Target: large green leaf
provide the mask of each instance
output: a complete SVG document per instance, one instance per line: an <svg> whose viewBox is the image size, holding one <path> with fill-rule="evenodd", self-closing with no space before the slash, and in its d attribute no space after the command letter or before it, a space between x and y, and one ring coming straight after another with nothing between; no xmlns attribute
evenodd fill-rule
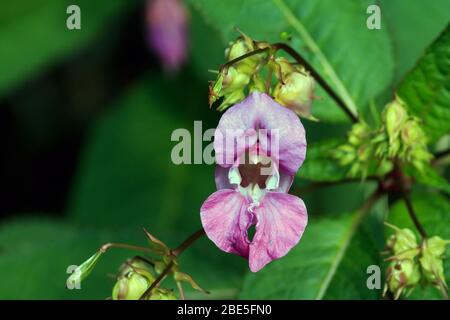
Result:
<svg viewBox="0 0 450 320"><path fill-rule="evenodd" d="M401 97L407 102L409 111L423 121L423 127L429 137L431 142L435 141L441 136L450 132L450 27L450 23L434 43L429 47L414 69L409 73L399 87L398 92Z"/></svg>
<svg viewBox="0 0 450 320"><path fill-rule="evenodd" d="M450 2L446 0L435 0L431 1L413 0L380 0L381 13L386 19L387 25L381 26L388 30L393 41L395 64L395 70L394 81L397 82L402 78L409 69L413 68L416 62L423 53L424 49L431 43L446 25L450 19Z"/></svg>
<svg viewBox="0 0 450 320"><path fill-rule="evenodd" d="M379 220L373 217L364 221L364 228L359 228L363 216L361 210L354 214L339 215L333 218L312 218L300 243L285 257L272 263L259 272L247 275L240 297L250 299L326 299L330 298L351 299L376 299L379 295L379 291L368 289L366 283L368 277L366 270L369 265L378 265L380 261L377 242L372 236L373 228L380 225Z"/></svg>
<svg viewBox="0 0 450 320"><path fill-rule="evenodd" d="M414 209L422 225L430 237L437 235L445 239L450 239L450 203L448 198L435 193L420 193L416 192L412 197ZM409 228L415 231L415 228L409 216L405 205L403 201L398 201L393 207L390 213L389 222L401 228ZM407 299L442 299L442 297L437 289L430 286L422 289L419 285ZM447 245L446 258L444 262L444 267L447 283L450 283L450 259L448 258L450 253L450 247Z"/></svg>
<svg viewBox="0 0 450 320"><path fill-rule="evenodd" d="M139 229L126 228L106 229L95 229L84 226L75 227L60 221L56 221L41 217L36 217L7 222L0 225L0 273L6 274L0 287L0 299L103 299L110 296L114 280L110 275L114 275L123 261L139 253L122 249L112 249L105 254L97 264L90 276L81 283L81 289L68 290L64 287L68 276L67 268L72 265L79 265L91 255L103 244L109 242L122 242L146 246L146 241L143 232ZM210 297L223 298L232 298L242 279L244 260L236 256L232 257L220 251L207 239L202 239L180 257L180 264L183 271L192 275L197 282L212 292ZM206 295L196 293L186 286L188 297L203 299L210 298ZM179 234L169 242L178 243L182 240Z"/></svg>
<svg viewBox="0 0 450 320"><path fill-rule="evenodd" d="M130 5L137 1L105 0L90 1L86 0L80 0L75 3L68 0L31 1L17 0L2 4L2 10L0 14L0 43L2 43L2 50L0 50L0 96L5 94L15 86L38 71L56 61L61 60L63 56L77 51L102 32L107 32L120 15L126 12ZM81 30L69 30L66 26L66 20L69 15L65 11L70 4L77 4L81 11Z"/></svg>
<svg viewBox="0 0 450 320"><path fill-rule="evenodd" d="M292 0L273 0L269 1L247 0L190 0L210 24L214 25L222 34L224 44L237 37L235 26L256 39L277 42L281 31L285 31L293 35L292 46L309 60L331 84L353 111L357 107L364 108L370 100L383 90L390 81L393 64L389 37L386 29L370 30L366 27L366 10L371 1L366 1ZM323 91L319 90L317 94L323 98L316 101L312 113L322 120L337 121L346 120L345 114L337 107Z"/></svg>

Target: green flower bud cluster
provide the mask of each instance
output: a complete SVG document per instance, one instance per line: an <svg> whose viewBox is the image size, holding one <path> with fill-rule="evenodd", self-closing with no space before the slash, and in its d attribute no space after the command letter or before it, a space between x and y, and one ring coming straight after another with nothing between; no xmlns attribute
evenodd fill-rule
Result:
<svg viewBox="0 0 450 320"><path fill-rule="evenodd" d="M397 159L421 171L422 171L433 156L427 150L426 141L426 137L420 126L420 122L417 118L409 116L406 110L406 105L398 96L393 101L387 104L383 113L383 121L381 126L377 129L373 129L363 122L358 123L354 125L349 133L347 143L339 147L333 154L338 159L340 164L344 166L351 165L349 175L353 177L362 176L363 178L369 174L383 175L389 172L393 166L393 161Z"/></svg>
<svg viewBox="0 0 450 320"><path fill-rule="evenodd" d="M215 82L210 82L209 102L210 106L217 100L222 97L224 98L218 108L219 111L222 111L245 98L246 94L245 89L249 86L252 88L260 89L264 87L264 83L258 78L257 72L267 55L262 53L249 56L221 70ZM256 42L244 34L235 41L230 43L229 47L225 51L225 57L228 62L233 60L258 49L268 47L268 43Z"/></svg>
<svg viewBox="0 0 450 320"><path fill-rule="evenodd" d="M354 177L360 176L364 178L370 174L383 175L389 172L392 168L392 163L386 158L375 156L376 150L376 146L373 142L376 136L377 132L371 128L364 122L360 122L353 125L348 135L347 143L340 145L337 149L333 151L332 155L338 160L340 165L345 166L350 166L349 176Z"/></svg>
<svg viewBox="0 0 450 320"><path fill-rule="evenodd" d="M424 240L421 245L418 245L415 234L408 228L401 229L388 224L387 225L395 230L394 234L388 238L386 246L391 257L387 259L389 263L386 273L386 282L383 294L385 295L389 290L397 300L404 292L407 296L419 283L425 284L429 283L441 290L448 290L444 275L443 261L446 244L450 243L437 236Z"/></svg>
<svg viewBox="0 0 450 320"><path fill-rule="evenodd" d="M151 285L155 281L155 277L153 273L153 268L151 264L138 257L128 260L121 266L116 283L113 288L112 295L112 300L138 300ZM152 290L152 294L149 299L152 300L175 300L177 299L172 290L158 287Z"/></svg>
<svg viewBox="0 0 450 320"><path fill-rule="evenodd" d="M265 42L256 41L241 32L241 36L226 49L225 54L228 63L222 67L215 81L210 83L209 102L210 106L220 98L224 98L217 109L222 111L245 98L246 94L253 91L265 92L273 97L280 104L289 108L302 117L312 120L317 120L312 115L311 108L314 98L315 80L305 68L282 57L276 57L277 48ZM251 54L257 50L260 50L255 54ZM241 59L244 55L248 55Z"/></svg>
<svg viewBox="0 0 450 320"><path fill-rule="evenodd" d="M425 134L420 126L420 121L416 118L408 115L406 111L407 107L404 101L396 95L394 100L387 104L383 113L383 121L384 125L376 140L378 143L376 154L386 156L390 158L397 158L405 163L410 164L418 170L422 171L426 163L428 163L433 156L428 152L426 147L427 141Z"/></svg>

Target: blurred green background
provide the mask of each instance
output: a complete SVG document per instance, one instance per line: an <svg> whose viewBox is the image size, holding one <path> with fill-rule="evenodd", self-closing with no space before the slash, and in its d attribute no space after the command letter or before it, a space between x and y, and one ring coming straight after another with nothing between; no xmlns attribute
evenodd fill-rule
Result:
<svg viewBox="0 0 450 320"><path fill-rule="evenodd" d="M134 253L118 249L109 252L79 290L66 290L67 266L81 263L104 243L111 241L145 245L143 226L173 247L200 227L199 209L204 200L215 190L213 165L174 165L169 158L175 142L170 141L172 130L186 128L193 133L193 120L202 120L204 130L215 127L221 115L207 106L208 82L214 77L207 69L217 69L224 60L223 53L228 42L236 37L235 25L257 40L280 41L279 33L285 31L292 35L291 44L320 70L320 66L298 34L298 20L315 40L365 114L372 101L381 106L391 98L394 88L450 20L450 2L445 0L332 1L198 0L185 1L190 13L189 30L189 59L178 74L165 74L146 42L145 1L99 0L94 1L36 0L2 0L0 15L0 129L1 135L0 198L0 299L103 299L109 296L119 264ZM310 224L302 241L286 258L271 264L264 272L251 275L243 258L221 252L204 237L181 257L182 269L213 293L209 296L191 292L190 298L284 298L289 299L338 298L373 299L381 297L381 290L369 291L366 286L366 266L381 263L379 252L385 238L377 221L386 214L387 200L380 203L347 248L341 264L335 264L353 212L373 187L370 183L348 183L303 193L310 217ZM312 112L322 121L318 123L304 121L309 145L344 135L350 125L342 112L322 90ZM300 189L325 171L335 172L333 165L320 159L320 150L311 156L294 185ZM67 30L65 23L68 4L77 4L82 10L82 30ZM381 6L382 30L366 29L366 7L374 2ZM435 220L448 219L449 205L443 196L435 195L431 202L438 207ZM393 214L403 215L404 208L398 204ZM431 201L418 190L421 203ZM286 15L279 3L286 5L292 16ZM448 226L439 232L450 237Z"/></svg>

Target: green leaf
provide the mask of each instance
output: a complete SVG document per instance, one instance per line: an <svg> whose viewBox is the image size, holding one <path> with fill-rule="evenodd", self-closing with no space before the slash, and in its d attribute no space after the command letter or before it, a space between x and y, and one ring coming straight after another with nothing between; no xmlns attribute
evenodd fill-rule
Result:
<svg viewBox="0 0 450 320"><path fill-rule="evenodd" d="M417 183L426 186L442 191L447 192L445 193L450 194L450 183L438 172L431 166L425 166L422 171L420 171L414 168L409 168L407 173L413 177Z"/></svg>
<svg viewBox="0 0 450 320"><path fill-rule="evenodd" d="M137 1L105 0L96 1L80 0L76 2L65 0L34 1L18 0L10 1L0 13L0 43L4 44L0 53L0 96L4 95L27 78L53 63L60 61L64 56L76 52L92 41L103 32L107 32L120 15L124 14L131 5ZM77 4L81 11L81 30L69 30L66 26L66 19L70 16L66 12L67 7L72 4Z"/></svg>
<svg viewBox="0 0 450 320"><path fill-rule="evenodd" d="M346 178L348 169L339 165L338 161L332 157L331 151L345 142L337 139L331 139L313 143L308 146L306 159L299 171L297 175L300 179L307 179L312 181L327 182L339 181Z"/></svg>
<svg viewBox="0 0 450 320"><path fill-rule="evenodd" d="M450 23L434 43L429 47L414 69L409 73L399 87L398 94L407 102L410 113L423 121L423 128L432 143L442 136L450 132L450 27Z"/></svg>
<svg viewBox="0 0 450 320"><path fill-rule="evenodd" d="M366 27L366 10L371 1L342 1L338 2L310 0L273 0L269 1L245 0L212 1L208 0L189 0L204 15L207 22L215 26L222 34L224 45L238 36L233 27L237 27L255 39L276 42L280 42L280 33L285 31L293 35L292 46L307 58L330 83L351 109L356 112L356 106L361 109L390 83L393 64L389 37L386 29L370 30ZM347 121L346 116L323 91L319 90L317 94L323 98L314 102L313 115L324 121Z"/></svg>
<svg viewBox="0 0 450 320"><path fill-rule="evenodd" d="M432 42L446 25L450 19L450 2L446 0L435 0L431 1L413 0L406 1L402 0L381 0L380 4L382 16L386 17L387 24L381 26L388 30L392 38L393 44L395 63L395 77L394 82L396 83L404 76L406 72L412 68L423 53L424 49Z"/></svg>
<svg viewBox="0 0 450 320"><path fill-rule="evenodd" d="M366 270L369 265L377 265L381 262L378 252L377 242L372 236L373 230L369 231L374 225L379 226L380 222L374 221L372 217L364 221L364 228L358 228L363 217L362 211L358 211L355 215L344 214L331 218L311 218L301 241L287 256L273 262L257 273L250 274L246 277L240 297L246 299L326 299L330 298L351 299L376 299L379 295L379 291L368 289L366 283L367 277Z"/></svg>
<svg viewBox="0 0 450 320"><path fill-rule="evenodd" d="M429 237L437 235L445 239L450 239L450 230L448 226L450 225L450 203L448 198L435 193L421 193L417 192L412 195L413 206L417 216L427 233ZM392 208L389 217L390 223L401 228L408 228L412 230L416 230L409 216L405 205L403 201L398 201ZM430 286L422 288L420 286L415 288L413 292L407 299L442 299L442 297L437 289ZM450 253L450 246L447 246L446 257L444 261L444 266L446 281L450 282L450 259L448 258Z"/></svg>
<svg viewBox="0 0 450 320"><path fill-rule="evenodd" d="M91 255L102 245L109 242L122 242L130 244L146 246L146 238L141 230L132 228L96 229L85 226L72 226L66 223L49 219L42 216L5 222L0 225L0 273L9 275L3 278L0 288L0 299L104 299L110 295L115 281L113 276L118 272L120 266L126 259L141 253L122 249L110 249L97 264L88 278L81 282L81 289L65 289L66 282L71 273L68 267L79 265ZM219 250L208 239L202 239L180 257L179 261L183 271L190 274L198 283L210 291L212 297L223 298L232 298L242 279L244 262L240 257L227 255ZM187 295L200 299L208 299L209 295L192 293L193 289L186 287ZM182 239L168 235L172 242L179 244ZM175 289L176 287L167 282L169 287ZM206 272L205 267L215 272Z"/></svg>

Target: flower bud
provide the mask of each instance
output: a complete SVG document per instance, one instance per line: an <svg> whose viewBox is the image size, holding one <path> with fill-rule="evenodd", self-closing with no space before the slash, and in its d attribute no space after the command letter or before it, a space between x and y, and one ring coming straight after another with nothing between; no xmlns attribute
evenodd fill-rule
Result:
<svg viewBox="0 0 450 320"><path fill-rule="evenodd" d="M229 106L242 100L245 96L244 89L250 81L250 77L246 74L239 71L234 67L229 67L221 72L215 82L210 84L209 101L210 106L218 99L221 97L225 97L223 102L218 108L218 110L225 110Z"/></svg>
<svg viewBox="0 0 450 320"><path fill-rule="evenodd" d="M311 109L312 102L314 95L315 83L314 78L309 75L306 71L301 72L292 72L283 77L284 83L280 82L276 85L273 92L273 96L277 102L291 109L300 116L311 119L313 119Z"/></svg>
<svg viewBox="0 0 450 320"><path fill-rule="evenodd" d="M255 47L254 42L249 36L243 35L233 42L230 42L229 46L225 51L225 56L227 61L231 61L259 48ZM263 58L263 54L257 54L248 57L240 61L233 65L238 71L247 75L250 76L254 74L258 66L261 62Z"/></svg>
<svg viewBox="0 0 450 320"><path fill-rule="evenodd" d="M166 289L162 288L155 288L152 292L151 297L150 295L149 300L177 300L177 298L173 291L171 290Z"/></svg>
<svg viewBox="0 0 450 320"><path fill-rule="evenodd" d="M150 286L154 282L155 278L152 270L152 266L140 258L133 258L124 263L120 268L118 277L112 293L112 300L138 300L142 295Z"/></svg>
<svg viewBox="0 0 450 320"><path fill-rule="evenodd" d="M403 124L407 120L408 116L405 107L405 103L400 98L396 96L394 100L386 105L384 113L384 118L387 132L389 136L390 142L397 138Z"/></svg>
<svg viewBox="0 0 450 320"><path fill-rule="evenodd" d="M447 289L447 286L444 274L444 268L443 261L446 245L448 242L437 236L427 239L424 245L422 250L422 254L419 260L422 270L424 277L431 283L435 286L442 286Z"/></svg>
<svg viewBox="0 0 450 320"><path fill-rule="evenodd" d="M399 260L408 259L412 260L420 253L420 249L417 243L416 237L414 233L409 229L405 228L401 229L387 223L385 224L395 230L395 233L388 238L386 245L387 249L389 249L393 255L390 259Z"/></svg>
<svg viewBox="0 0 450 320"><path fill-rule="evenodd" d="M391 262L387 269L386 285L384 290L384 294L388 290L394 294L394 298L397 300L405 289L413 289L419 282L421 277L419 267L414 261L409 259L404 260L396 260Z"/></svg>
<svg viewBox="0 0 450 320"><path fill-rule="evenodd" d="M414 146L412 145L418 144L425 145L426 143L424 134L420 126L416 120L411 119L406 122L401 130L401 135L403 143L407 145Z"/></svg>
<svg viewBox="0 0 450 320"><path fill-rule="evenodd" d="M188 17L186 8L181 0L148 0L146 16L148 28L148 40L149 44L160 58L165 69L170 72L177 71L186 59L187 53L187 31Z"/></svg>
<svg viewBox="0 0 450 320"><path fill-rule="evenodd" d="M363 122L359 122L353 125L348 137L348 140L352 145L357 146L365 142L363 141L368 138L370 134L370 129L368 125Z"/></svg>
<svg viewBox="0 0 450 320"><path fill-rule="evenodd" d="M112 296L112 300L139 300L151 284L147 278L135 272L131 272L119 277L113 289Z"/></svg>

